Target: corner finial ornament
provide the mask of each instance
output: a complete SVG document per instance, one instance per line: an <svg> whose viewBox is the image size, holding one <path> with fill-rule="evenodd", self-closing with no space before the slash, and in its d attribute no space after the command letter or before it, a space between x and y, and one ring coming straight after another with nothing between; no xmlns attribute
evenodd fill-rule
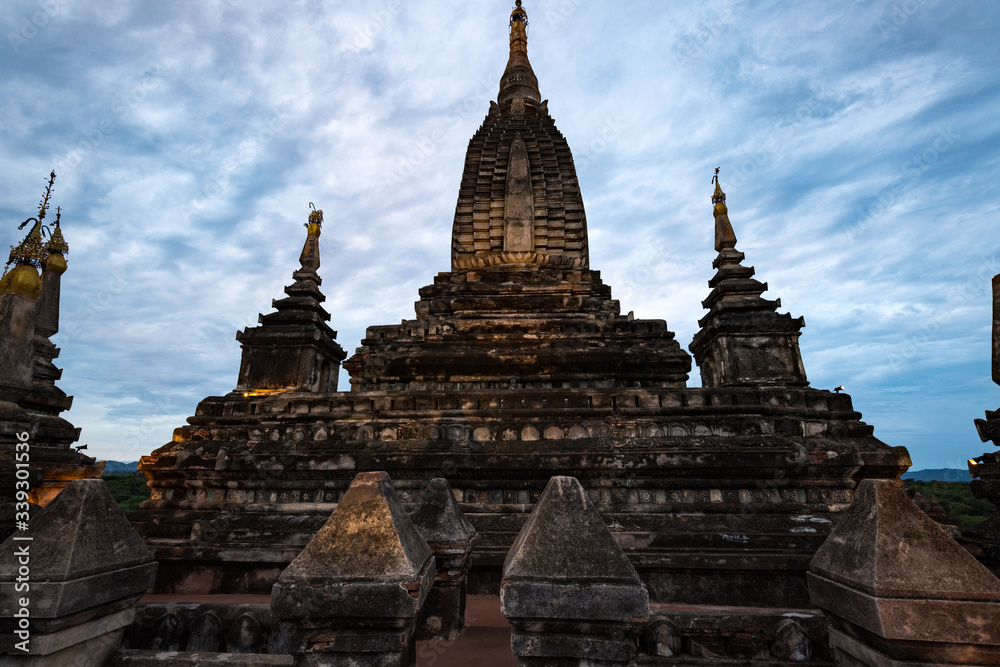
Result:
<svg viewBox="0 0 1000 667"><path fill-rule="evenodd" d="M319 238L321 231L323 220L323 211L316 208L311 201L309 204L311 211L308 218L308 222L304 224L307 228L307 236L299 259L302 269L313 273L320 267L320 259Z"/></svg>
<svg viewBox="0 0 1000 667"><path fill-rule="evenodd" d="M713 214L715 221L715 247L717 251L722 252L727 249L734 252L737 240L728 216L728 210L726 204L726 193L722 190L719 178L720 167L716 167L712 181L715 185L715 190L711 198L713 205Z"/></svg>
<svg viewBox="0 0 1000 667"><path fill-rule="evenodd" d="M44 268L44 263L49 253L50 247L54 239L60 247L67 245L59 229L61 214L61 209L57 209L57 217L55 225L59 236L55 239L48 226L43 224L48 210L56 173L52 171L49 176L47 185L39 206L37 217L28 218L17 226L19 230L23 229L30 223L34 223L20 244L11 248L4 274L11 265L18 266L32 266L38 269ZM49 237L49 243L44 242L45 235Z"/></svg>
<svg viewBox="0 0 1000 667"><path fill-rule="evenodd" d="M712 201L714 205L714 214L716 216L727 213L726 200L726 193L721 189L721 185L719 179L719 173L722 167L716 167L712 182L716 185L715 190L712 196Z"/></svg>
<svg viewBox="0 0 1000 667"><path fill-rule="evenodd" d="M62 209L58 209L53 231L43 223L48 210L56 174L53 170L49 176L45 192L40 202L37 216L27 219L18 226L19 230L25 228L30 223L34 223L22 241L16 246L12 246L3 273L0 277L0 292L16 292L36 299L40 293L41 287L39 272L51 268L61 274L66 268L62 255L68 252L68 245L62 235L60 227ZM48 235L48 243L44 240Z"/></svg>
<svg viewBox="0 0 1000 667"><path fill-rule="evenodd" d="M45 255L49 256L53 254L64 255L68 254L69 247L61 231L61 207L57 207L57 214L51 231L50 229L49 240L44 247Z"/></svg>
<svg viewBox="0 0 1000 667"><path fill-rule="evenodd" d="M322 210L317 210L313 201L308 204L312 210L309 215L308 222L304 224L307 228L307 235L311 235L320 236L322 225L324 218Z"/></svg>

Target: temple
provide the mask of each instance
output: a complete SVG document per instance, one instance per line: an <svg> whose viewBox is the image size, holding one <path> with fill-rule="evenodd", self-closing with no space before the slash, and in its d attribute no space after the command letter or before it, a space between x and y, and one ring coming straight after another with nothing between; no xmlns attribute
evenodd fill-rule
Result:
<svg viewBox="0 0 1000 667"><path fill-rule="evenodd" d="M141 468L149 477L153 497L132 520L159 561L158 590L190 593L265 592L322 525L359 471L386 471L404 503L416 503L427 479L445 477L481 539L471 556L470 591L499 592L503 559L552 475L577 477L656 601L790 608L809 606L805 574L810 559L850 503L855 486L865 478L897 478L910 464L905 449L880 443L854 409L849 396L809 387L798 346L802 319L779 313L739 251L720 182L712 195L717 269L691 349L701 370L702 387L687 386L692 362L664 321L627 317L598 272L590 267L585 209L569 146L552 119L527 57L527 12L518 6L510 18L510 55L496 99L468 147L453 223L451 269L420 290L414 315L398 324L369 327L360 348L342 364L350 376L350 392L333 391L343 354L321 306L317 214L312 213L301 263L275 312L238 336L244 350L237 388L227 395L206 398L170 443L142 459Z"/></svg>
<svg viewBox="0 0 1000 667"><path fill-rule="evenodd" d="M910 464L908 452L877 440L848 395L810 387L798 342L805 321L781 312L740 252L718 169L703 226L718 253L698 330L686 353L664 320L627 316L590 263L586 213L570 147L556 126L527 55L528 16L520 0L510 16L510 55L495 100L469 143L452 226L451 265L420 290L413 315L396 324L371 326L350 358L331 327L319 272L323 212L312 208L293 281L257 326L238 333L243 355L234 390L204 399L168 443L140 460L152 495L129 520L156 562L154 593L198 597L188 605L152 603L140 607L109 665L200 664L197 651L253 655L254 665L414 665L416 643L461 637L467 594L501 596L502 612L513 628L510 647L520 665L888 664L1000 664L1000 641L986 629L1000 619L1000 582L906 498L898 479ZM901 623L923 608L956 609L954 640L928 622ZM0 283L30 308L38 272ZM234 593L271 597L256 605L211 600ZM907 568L893 563L902 540L914 544ZM694 355L702 386L688 386ZM349 377L349 391L337 390L341 365ZM148 568L139 549L129 567Z"/></svg>

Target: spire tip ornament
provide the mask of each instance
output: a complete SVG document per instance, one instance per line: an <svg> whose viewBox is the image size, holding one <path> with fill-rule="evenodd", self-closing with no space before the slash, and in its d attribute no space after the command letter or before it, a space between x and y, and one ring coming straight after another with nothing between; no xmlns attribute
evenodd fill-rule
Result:
<svg viewBox="0 0 1000 667"><path fill-rule="evenodd" d="M715 185L715 190L711 198L713 205L713 213L715 220L715 248L720 253L725 249L735 249L737 238L728 217L728 210L726 204L726 193L722 190L719 178L720 167L716 167L712 181Z"/></svg>
<svg viewBox="0 0 1000 667"><path fill-rule="evenodd" d="M324 218L322 210L318 210L313 202L309 202L311 210L309 215L308 222L304 224L307 228L307 235L311 235L320 236L322 225Z"/></svg>
<svg viewBox="0 0 1000 667"><path fill-rule="evenodd" d="M715 191L712 196L712 201L714 205L714 213L716 216L727 213L726 200L726 193L721 189L721 185L719 179L719 173L722 167L716 167L712 181L715 185Z"/></svg>
<svg viewBox="0 0 1000 667"><path fill-rule="evenodd" d="M533 72L527 54L527 38L528 20L527 13L518 1L510 16L510 54L507 66L501 80L497 102L502 111L508 112L514 105L513 113L520 113L537 108L541 101L537 78ZM526 107L520 100L515 99L519 96L528 103Z"/></svg>
<svg viewBox="0 0 1000 667"><path fill-rule="evenodd" d="M54 231L43 223L49 208L56 173L52 171L49 176L45 191L40 202L37 216L27 219L17 226L19 230L24 229L30 223L34 223L20 244L12 247L0 283L0 291L16 291L26 294L37 291L33 286L38 279L38 271L51 267L61 272L65 270L65 261L62 257L69 249L61 230L61 208L57 208L57 216L53 225ZM34 281L29 274L34 274Z"/></svg>
<svg viewBox="0 0 1000 667"><path fill-rule="evenodd" d="M320 235L323 221L323 211L316 208L312 201L309 204L311 211L308 218L308 222L304 224L307 228L307 237L299 258L302 269L313 273L320 267L320 256L318 239Z"/></svg>

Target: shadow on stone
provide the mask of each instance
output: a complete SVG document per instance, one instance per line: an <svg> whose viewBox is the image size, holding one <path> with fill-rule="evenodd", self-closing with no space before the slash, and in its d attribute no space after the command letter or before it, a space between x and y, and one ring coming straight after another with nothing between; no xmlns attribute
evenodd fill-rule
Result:
<svg viewBox="0 0 1000 667"><path fill-rule="evenodd" d="M467 578L471 564L470 554L478 536L475 529L465 517L447 480L439 477L430 481L410 516L415 525L434 553L437 569L434 586L422 612L417 634L417 639L444 640L456 640L464 629L467 591Z"/></svg>

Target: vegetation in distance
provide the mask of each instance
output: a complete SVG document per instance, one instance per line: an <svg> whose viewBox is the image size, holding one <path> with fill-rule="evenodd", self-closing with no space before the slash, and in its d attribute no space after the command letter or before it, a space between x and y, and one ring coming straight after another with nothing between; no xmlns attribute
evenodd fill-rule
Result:
<svg viewBox="0 0 1000 667"><path fill-rule="evenodd" d="M929 502L933 497L941 504L947 518L947 523L958 527L960 531L964 531L981 522L991 517L997 512L997 508L990 502L984 499L979 499L972 495L969 482L917 481L910 479L904 479L908 495L912 498L917 489Z"/></svg>
<svg viewBox="0 0 1000 667"><path fill-rule="evenodd" d="M105 482L113 498L123 512L128 513L138 510L140 503L150 498L151 490L146 486L147 480L146 475L124 474L105 474L102 478Z"/></svg>

